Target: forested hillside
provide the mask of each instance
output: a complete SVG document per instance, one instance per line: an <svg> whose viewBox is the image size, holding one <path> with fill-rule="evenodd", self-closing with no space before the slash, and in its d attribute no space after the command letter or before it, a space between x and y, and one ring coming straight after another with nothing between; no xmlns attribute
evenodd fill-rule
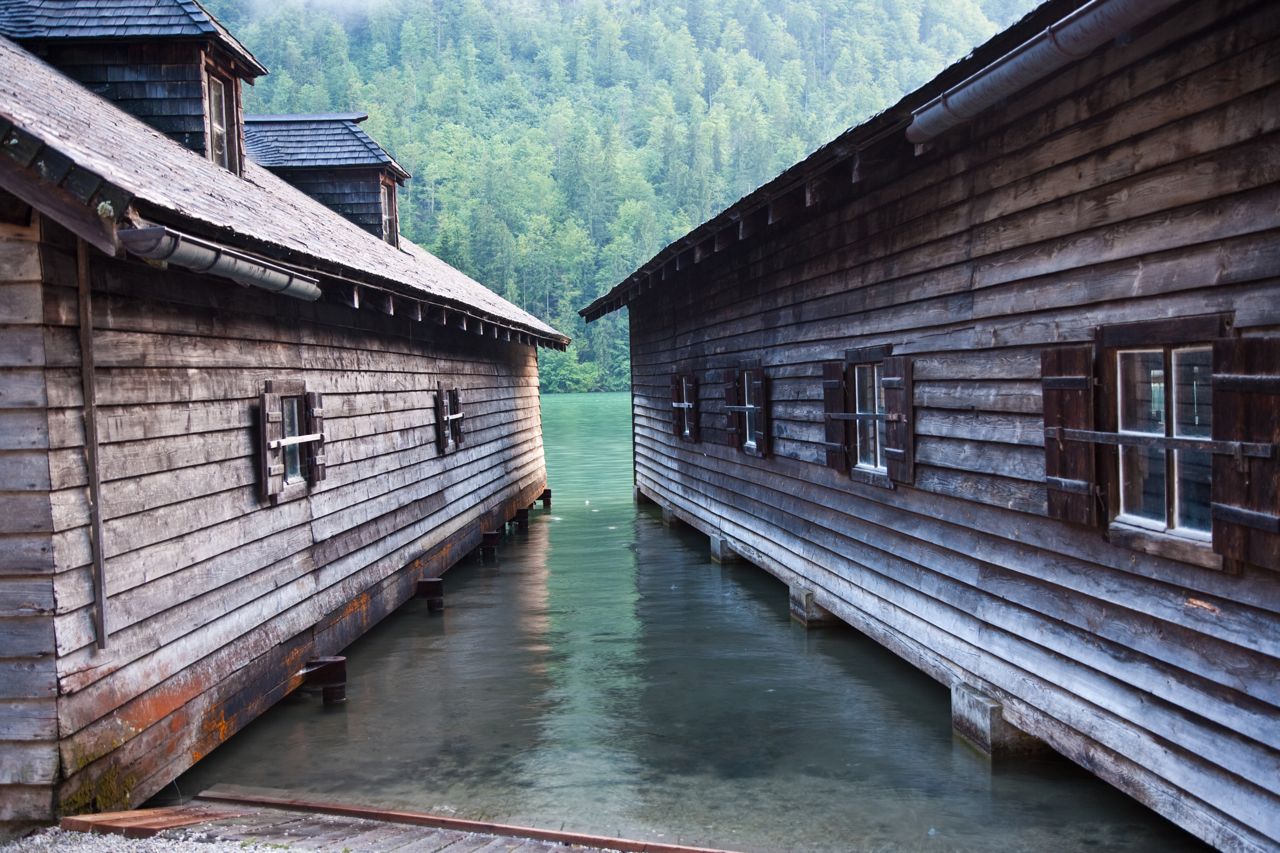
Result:
<svg viewBox="0 0 1280 853"><path fill-rule="evenodd" d="M400 198L401 227L406 236L576 339L568 353L544 353L541 371L545 390L621 389L628 386L625 316L618 312L585 328L575 312L665 245L853 124L882 109L1032 7L1033 0L578 0L211 0L207 4L273 72L247 93L247 109L259 113L367 111L366 127L414 176Z"/></svg>

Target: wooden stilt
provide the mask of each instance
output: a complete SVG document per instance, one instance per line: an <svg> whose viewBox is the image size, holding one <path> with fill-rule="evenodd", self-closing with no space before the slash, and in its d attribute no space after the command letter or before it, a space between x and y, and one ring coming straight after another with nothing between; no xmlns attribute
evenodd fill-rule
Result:
<svg viewBox="0 0 1280 853"><path fill-rule="evenodd" d="M417 582L416 597L426 599L429 612L441 612L444 608L444 595L443 578L422 578Z"/></svg>
<svg viewBox="0 0 1280 853"><path fill-rule="evenodd" d="M832 613L816 603L812 590L798 586L791 586L789 592L791 618L807 628L813 628L836 624L839 620Z"/></svg>
<svg viewBox="0 0 1280 853"><path fill-rule="evenodd" d="M480 546L480 556L483 561L496 560L497 556L497 549L501 536L500 530L484 531L482 538L482 542Z"/></svg>
<svg viewBox="0 0 1280 853"><path fill-rule="evenodd" d="M1049 749L1043 741L1018 729L1004 719L1001 702L970 684L958 683L951 688L953 730L964 740L992 759L1000 759L1043 754Z"/></svg>
<svg viewBox="0 0 1280 853"><path fill-rule="evenodd" d="M313 689L319 689L325 705L337 704L347 701L345 691L347 680L345 656L329 656L310 659L302 671L304 685Z"/></svg>

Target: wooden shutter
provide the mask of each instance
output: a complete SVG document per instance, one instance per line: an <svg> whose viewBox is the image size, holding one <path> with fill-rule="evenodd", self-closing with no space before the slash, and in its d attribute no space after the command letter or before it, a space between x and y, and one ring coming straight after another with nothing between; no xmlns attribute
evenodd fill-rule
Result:
<svg viewBox="0 0 1280 853"><path fill-rule="evenodd" d="M1094 407L1094 347L1090 344L1046 348L1042 352L1042 399L1045 428L1095 430ZM1045 436L1045 458L1048 516L1079 525L1096 525L1098 521L1096 494L1096 472L1095 449L1092 443L1059 440Z"/></svg>
<svg viewBox="0 0 1280 853"><path fill-rule="evenodd" d="M464 444L464 432L463 427L464 417L460 391L455 388L448 391L450 416L449 425L455 446L460 447Z"/></svg>
<svg viewBox="0 0 1280 853"><path fill-rule="evenodd" d="M753 422L753 439L756 445L756 453L763 458L771 454L771 437L770 404L769 393L771 389L769 378L765 376L761 370L755 370L751 383L751 396L755 410Z"/></svg>
<svg viewBox="0 0 1280 853"><path fill-rule="evenodd" d="M891 356L885 358L882 364L881 380L885 399L886 421L884 452L888 476L895 482L912 483L914 479L914 436L912 360L904 356Z"/></svg>
<svg viewBox="0 0 1280 853"><path fill-rule="evenodd" d="M698 395L699 391L698 382L696 376L692 374L685 374L684 378L688 387L686 400L691 406L685 410L689 426L689 441L696 443L700 441L700 419Z"/></svg>
<svg viewBox="0 0 1280 853"><path fill-rule="evenodd" d="M1211 497L1213 550L1224 557L1280 571L1280 465L1275 447L1267 458L1238 455L1215 454L1212 463ZM1280 338L1221 339L1214 342L1212 389L1212 434L1213 440L1280 444Z"/></svg>
<svg viewBox="0 0 1280 853"><path fill-rule="evenodd" d="M448 417L448 397L442 383L438 383L435 401L435 425L437 449L439 456L448 453L448 443L450 424Z"/></svg>
<svg viewBox="0 0 1280 853"><path fill-rule="evenodd" d="M851 469L850 452L850 421L833 418L824 418L825 422L826 466L846 473ZM845 373L845 364L841 362L828 362L823 364L823 407L824 415L837 415L849 413Z"/></svg>
<svg viewBox="0 0 1280 853"><path fill-rule="evenodd" d="M259 444L259 480L262 497L267 500L272 500L284 490L284 467L283 452L279 447L272 449L272 443L283 439L283 418L280 394L271 392L269 382L268 389L260 395L259 410L260 439Z"/></svg>
<svg viewBox="0 0 1280 853"><path fill-rule="evenodd" d="M732 447L741 448L744 442L744 419L741 412L730 411L725 414L727 418L726 429L726 444ZM726 406L741 406L741 372L736 369L730 372L729 382L724 392L724 401Z"/></svg>
<svg viewBox="0 0 1280 853"><path fill-rule="evenodd" d="M683 437L682 422L683 409L681 405L683 401L682 386L682 375L677 373L672 376L671 382L672 422L672 434L677 437Z"/></svg>
<svg viewBox="0 0 1280 853"><path fill-rule="evenodd" d="M305 413L306 425L304 430L305 434L317 434L322 437L309 445L308 458L309 462L307 476L309 482L314 485L326 478L325 444L324 433L324 416L322 395L317 392L306 392L305 397Z"/></svg>

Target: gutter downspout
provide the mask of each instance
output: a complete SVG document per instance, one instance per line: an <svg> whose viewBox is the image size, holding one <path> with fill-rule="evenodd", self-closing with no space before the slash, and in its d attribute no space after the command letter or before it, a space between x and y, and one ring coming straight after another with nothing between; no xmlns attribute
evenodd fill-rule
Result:
<svg viewBox="0 0 1280 853"><path fill-rule="evenodd" d="M317 301L322 294L316 279L225 246L178 232L162 225L119 230L117 234L119 241L130 253L145 259L171 263L197 273L211 274L230 279L242 285L258 287L276 293L308 301Z"/></svg>
<svg viewBox="0 0 1280 853"><path fill-rule="evenodd" d="M1180 0L1093 0L915 111L905 134L910 143L924 143L973 118L983 111L1076 60L1085 57L1102 44L1176 4Z"/></svg>
<svg viewBox="0 0 1280 853"><path fill-rule="evenodd" d="M83 403L84 443L88 480L91 529L91 549L93 564L93 583L95 603L93 614L97 649L107 649L108 633L106 623L107 596L105 578L105 551L101 503L101 484L99 460L99 444L96 417L96 391L93 341L91 291L88 246L84 239L77 239L77 278Z"/></svg>

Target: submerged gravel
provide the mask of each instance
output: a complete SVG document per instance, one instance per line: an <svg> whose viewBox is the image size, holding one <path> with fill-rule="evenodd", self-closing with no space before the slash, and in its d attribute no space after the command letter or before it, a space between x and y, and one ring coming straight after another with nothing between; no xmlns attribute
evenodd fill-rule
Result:
<svg viewBox="0 0 1280 853"><path fill-rule="evenodd" d="M130 839L117 835L95 834L64 831L55 827L43 830L33 835L0 845L0 853L268 853L279 853L279 846L269 847L249 842L220 840L194 833L185 838L180 837L180 833L144 839Z"/></svg>

